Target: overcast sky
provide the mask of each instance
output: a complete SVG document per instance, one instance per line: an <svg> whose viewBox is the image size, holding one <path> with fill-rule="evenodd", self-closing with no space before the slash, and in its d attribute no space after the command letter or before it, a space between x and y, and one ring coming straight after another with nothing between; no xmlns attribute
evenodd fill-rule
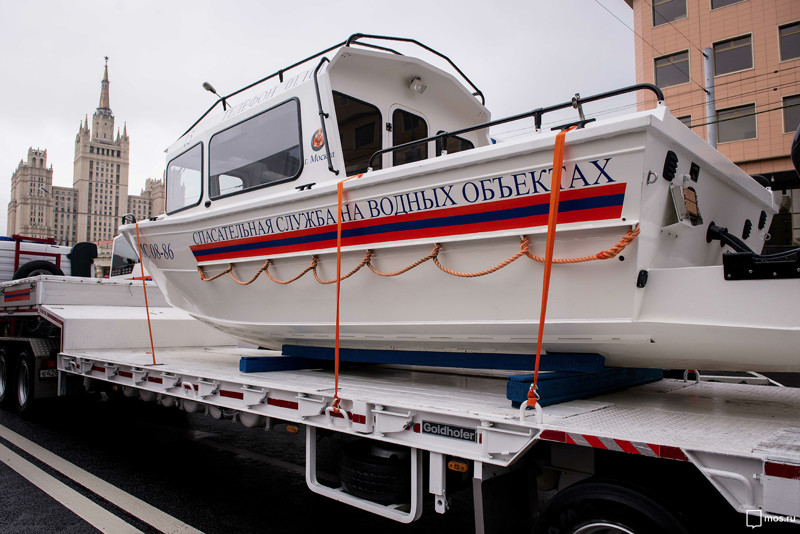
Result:
<svg viewBox="0 0 800 534"><path fill-rule="evenodd" d="M55 185L72 186L74 142L81 121L97 109L105 55L109 57L110 103L119 129L126 123L131 142L130 192L138 195L147 177L161 178L165 162L164 149L180 136L215 100L201 87L208 80L223 95L360 32L414 38L450 57L484 93L493 119L569 100L576 91L585 96L635 83L634 34L610 13L632 27L632 9L622 0L421 0L385 1L298 0L293 1L123 0L114 1L0 0L0 204L8 206L11 176L30 146L47 149ZM634 101L618 99L589 109L598 111L615 110ZM0 236L6 233L7 217L0 217ZM529 124L507 125L511 135Z"/></svg>

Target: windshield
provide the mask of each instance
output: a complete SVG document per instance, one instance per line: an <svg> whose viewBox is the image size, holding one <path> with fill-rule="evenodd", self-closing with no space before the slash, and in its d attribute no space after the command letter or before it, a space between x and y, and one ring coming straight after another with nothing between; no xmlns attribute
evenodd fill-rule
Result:
<svg viewBox="0 0 800 534"><path fill-rule="evenodd" d="M111 271L111 276L118 276L132 273L134 265L138 263L138 256L133 248L121 234L114 238Z"/></svg>

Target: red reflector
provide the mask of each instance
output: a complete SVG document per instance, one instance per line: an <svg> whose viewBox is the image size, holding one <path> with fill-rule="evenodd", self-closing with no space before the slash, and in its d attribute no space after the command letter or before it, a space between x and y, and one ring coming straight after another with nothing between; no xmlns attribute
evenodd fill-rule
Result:
<svg viewBox="0 0 800 534"><path fill-rule="evenodd" d="M161 384L163 383L163 382L162 378L158 377L152 377L148 376L147 379L150 382Z"/></svg>
<svg viewBox="0 0 800 534"><path fill-rule="evenodd" d="M421 433L421 426L419 423L415 423L413 427L413 431L416 433Z"/></svg>
<svg viewBox="0 0 800 534"><path fill-rule="evenodd" d="M133 374L131 372L123 371L118 372L119 376L127 378L133 378Z"/></svg>
<svg viewBox="0 0 800 534"><path fill-rule="evenodd" d="M358 424L366 424L366 417L365 415L355 414L351 414L352 422Z"/></svg>
<svg viewBox="0 0 800 534"><path fill-rule="evenodd" d="M101 372L101 373L105 373L105 368L100 366L93 366L92 369L92 371Z"/></svg>
<svg viewBox="0 0 800 534"><path fill-rule="evenodd" d="M795 465L781 464L770 462L765 462L765 475L783 478L796 480L800 480L800 465Z"/></svg>
<svg viewBox="0 0 800 534"><path fill-rule="evenodd" d="M564 443L566 440L566 433L562 431L548 430L544 430L540 435L540 439L559 442Z"/></svg>
<svg viewBox="0 0 800 534"><path fill-rule="evenodd" d="M44 369L55 369L57 365L57 363L55 359L43 359L41 362L41 368Z"/></svg>
<svg viewBox="0 0 800 534"><path fill-rule="evenodd" d="M220 390L218 394L222 397L232 398L242 400L244 396L242 392L237 392L224 390Z"/></svg>
<svg viewBox="0 0 800 534"><path fill-rule="evenodd" d="M299 406L297 402L281 400L280 399L268 398L266 404L278 407L290 409L297 410Z"/></svg>
<svg viewBox="0 0 800 534"><path fill-rule="evenodd" d="M677 447L665 446L659 446L659 455L661 458L679 460L684 461L688 461L688 459L681 449Z"/></svg>

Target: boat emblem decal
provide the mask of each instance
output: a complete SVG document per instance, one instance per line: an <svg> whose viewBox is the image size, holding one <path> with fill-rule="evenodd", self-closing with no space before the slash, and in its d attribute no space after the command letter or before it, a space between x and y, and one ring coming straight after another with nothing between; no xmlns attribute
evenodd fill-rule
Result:
<svg viewBox="0 0 800 534"><path fill-rule="evenodd" d="M318 128L314 133L312 137L311 144L311 148L315 151L321 150L324 146L325 142L325 138L323 132L321 128Z"/></svg>

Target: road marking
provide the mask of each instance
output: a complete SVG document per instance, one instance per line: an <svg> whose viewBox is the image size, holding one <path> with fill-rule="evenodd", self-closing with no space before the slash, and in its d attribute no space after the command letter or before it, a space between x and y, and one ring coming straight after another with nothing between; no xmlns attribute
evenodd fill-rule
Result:
<svg viewBox="0 0 800 534"><path fill-rule="evenodd" d="M50 475L1 444L0 445L0 460L22 476L96 528L105 533L138 533L142 532Z"/></svg>
<svg viewBox="0 0 800 534"><path fill-rule="evenodd" d="M162 532L169 534L202 534L202 532L159 509L141 500L77 466L0 424L0 437L6 440L109 502Z"/></svg>

